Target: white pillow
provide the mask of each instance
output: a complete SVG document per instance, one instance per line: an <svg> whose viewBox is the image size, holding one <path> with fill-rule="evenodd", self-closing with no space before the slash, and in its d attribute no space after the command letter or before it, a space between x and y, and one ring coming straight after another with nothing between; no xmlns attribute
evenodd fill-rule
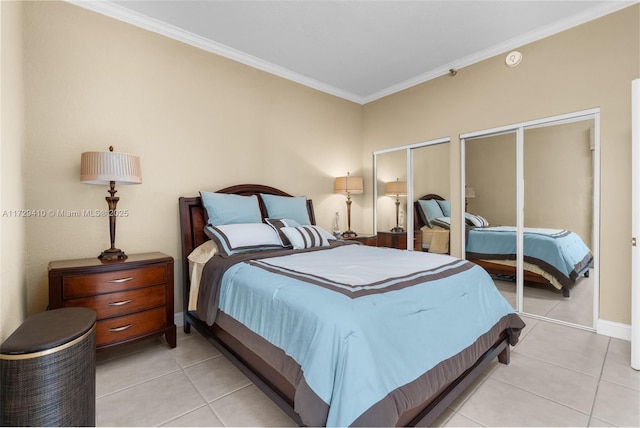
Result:
<svg viewBox="0 0 640 428"><path fill-rule="evenodd" d="M216 226L208 225L205 228L205 234L211 238L217 245L220 255L227 256L238 253L276 249L282 249L283 247L280 239L276 231L270 225L263 223L250 223L246 224L231 224Z"/></svg>
<svg viewBox="0 0 640 428"><path fill-rule="evenodd" d="M316 247L329 246L329 238L333 239L333 236L323 229L317 226L307 225L309 226L288 227L284 227L280 229L286 236L293 247L293 249L300 249Z"/></svg>

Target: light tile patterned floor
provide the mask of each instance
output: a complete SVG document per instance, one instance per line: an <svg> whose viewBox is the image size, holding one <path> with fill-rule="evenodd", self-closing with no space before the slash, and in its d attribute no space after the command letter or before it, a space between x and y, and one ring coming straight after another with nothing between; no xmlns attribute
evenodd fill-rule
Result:
<svg viewBox="0 0 640 428"><path fill-rule="evenodd" d="M588 277L580 277L571 291L571 298L562 298L562 293L549 285L525 284L523 291L524 312L588 327L593 327L593 303L594 276L592 268ZM494 279L496 286L511 305L516 307L516 286L514 281L507 281Z"/></svg>
<svg viewBox="0 0 640 428"><path fill-rule="evenodd" d="M629 368L630 343L581 330L524 317L527 326L513 351L511 364L507 366L494 362L475 383L445 411L436 424L443 426L640 426L640 372ZM179 331L177 347L171 351L160 338L98 353L97 380L97 426L294 426L293 422L193 329L189 336Z"/></svg>

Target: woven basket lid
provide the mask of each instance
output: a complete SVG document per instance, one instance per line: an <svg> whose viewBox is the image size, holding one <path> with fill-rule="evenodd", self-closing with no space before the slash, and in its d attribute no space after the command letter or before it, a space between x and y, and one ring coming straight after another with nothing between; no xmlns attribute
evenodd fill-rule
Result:
<svg viewBox="0 0 640 428"><path fill-rule="evenodd" d="M96 312L90 308L63 308L42 312L28 317L0 346L0 354L11 355L29 354L52 349L70 342L84 334L92 328L96 320Z"/></svg>

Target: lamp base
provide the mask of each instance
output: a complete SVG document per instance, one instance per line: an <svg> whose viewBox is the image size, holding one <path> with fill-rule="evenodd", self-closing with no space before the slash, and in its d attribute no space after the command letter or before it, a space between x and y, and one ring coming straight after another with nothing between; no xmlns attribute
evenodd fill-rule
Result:
<svg viewBox="0 0 640 428"><path fill-rule="evenodd" d="M397 226L393 228L392 227L391 232L398 233L406 231L401 227Z"/></svg>
<svg viewBox="0 0 640 428"><path fill-rule="evenodd" d="M128 257L122 250L115 248L111 248L103 251L97 258L104 261L108 261L123 260L127 259Z"/></svg>
<svg viewBox="0 0 640 428"><path fill-rule="evenodd" d="M357 234L353 231L352 231L349 230L342 233L342 238L353 238L357 237Z"/></svg>

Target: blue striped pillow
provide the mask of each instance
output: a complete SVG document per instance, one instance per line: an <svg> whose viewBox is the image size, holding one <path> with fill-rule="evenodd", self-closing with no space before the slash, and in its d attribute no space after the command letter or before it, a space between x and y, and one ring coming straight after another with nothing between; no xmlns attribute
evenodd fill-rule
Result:
<svg viewBox="0 0 640 428"><path fill-rule="evenodd" d="M265 222L273 228L278 234L283 246L291 247L291 244L288 239L286 235L282 232L282 228L287 227L296 227L301 225L297 221L290 219L278 219L266 218Z"/></svg>
<svg viewBox="0 0 640 428"><path fill-rule="evenodd" d="M284 227L280 229L286 236L293 247L293 249L301 249L326 246L330 245L328 237L332 235L317 226L308 225L310 226L288 227Z"/></svg>
<svg viewBox="0 0 640 428"><path fill-rule="evenodd" d="M476 227L488 227L489 223L486 219L479 215L475 215L467 212L465 214L465 221L468 225Z"/></svg>

